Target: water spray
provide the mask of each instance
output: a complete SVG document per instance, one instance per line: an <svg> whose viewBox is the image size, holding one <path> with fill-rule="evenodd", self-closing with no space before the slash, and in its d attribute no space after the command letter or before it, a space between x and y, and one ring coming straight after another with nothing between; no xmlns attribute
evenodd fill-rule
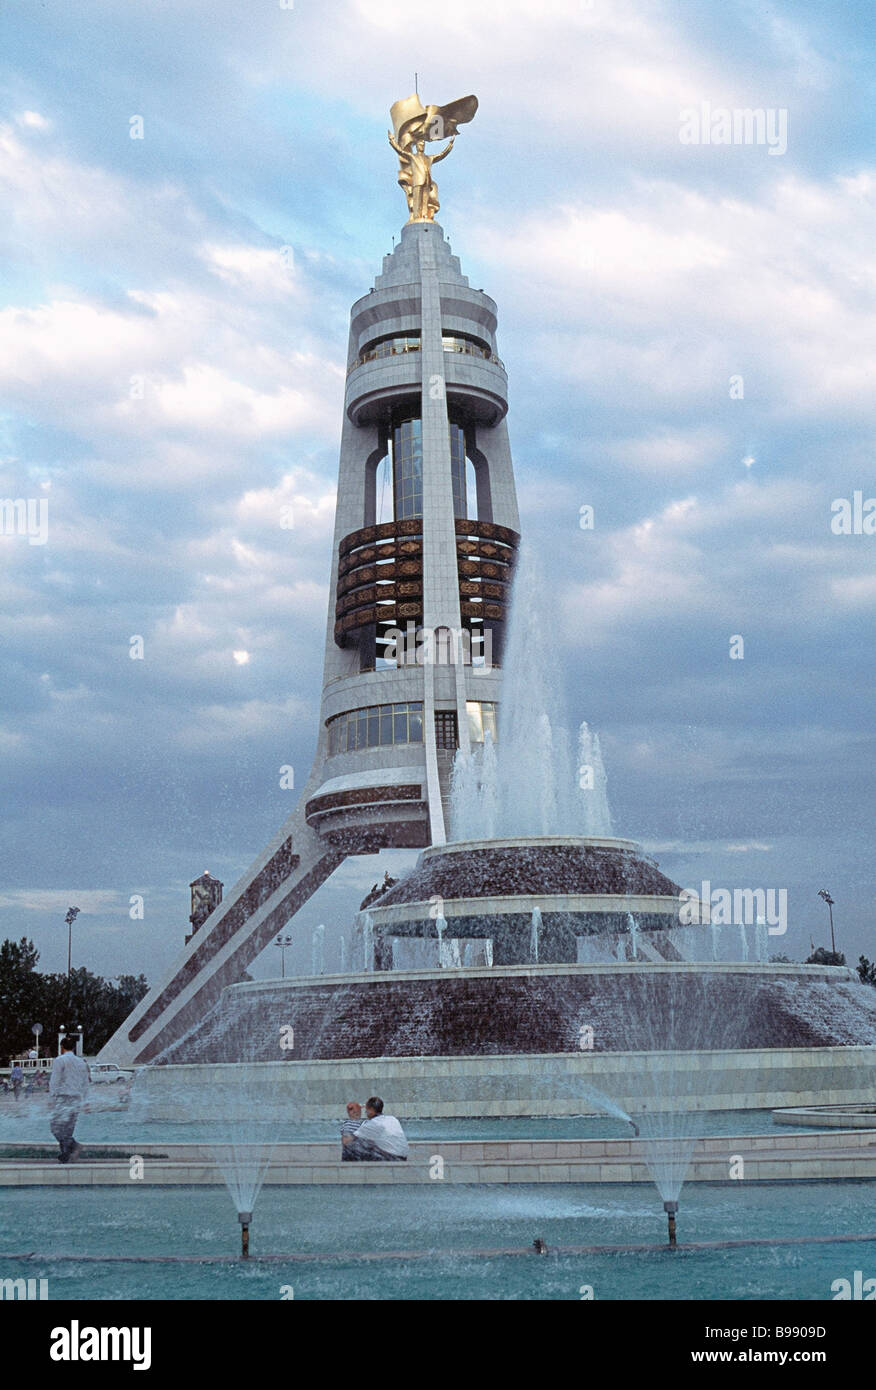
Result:
<svg viewBox="0 0 876 1390"><path fill-rule="evenodd" d="M676 1216L678 1209L678 1201L664 1201L664 1210L667 1214L668 1222L668 1243L670 1249L677 1249L676 1226Z"/></svg>
<svg viewBox="0 0 876 1390"><path fill-rule="evenodd" d="M252 1211L238 1211L238 1219L241 1226L241 1259L249 1259L249 1228L253 1215Z"/></svg>

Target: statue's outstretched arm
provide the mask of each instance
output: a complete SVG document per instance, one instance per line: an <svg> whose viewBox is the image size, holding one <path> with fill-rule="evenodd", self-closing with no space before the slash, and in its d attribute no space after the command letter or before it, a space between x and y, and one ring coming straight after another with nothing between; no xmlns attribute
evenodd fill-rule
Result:
<svg viewBox="0 0 876 1390"><path fill-rule="evenodd" d="M400 157L405 158L407 153L398 145L391 132L387 132L389 142L392 147Z"/></svg>
<svg viewBox="0 0 876 1390"><path fill-rule="evenodd" d="M432 164L439 162L449 154L453 146L455 138L455 136L450 138L450 140L446 148L438 154L432 157Z"/></svg>

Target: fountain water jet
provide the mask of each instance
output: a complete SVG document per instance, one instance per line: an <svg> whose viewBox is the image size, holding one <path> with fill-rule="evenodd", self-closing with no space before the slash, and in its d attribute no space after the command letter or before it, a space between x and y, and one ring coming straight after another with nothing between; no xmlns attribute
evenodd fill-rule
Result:
<svg viewBox="0 0 876 1390"><path fill-rule="evenodd" d="M363 921L363 938L364 968L365 972L372 972L374 968L374 933L373 918L370 912L365 911Z"/></svg>
<svg viewBox="0 0 876 1390"><path fill-rule="evenodd" d="M313 930L311 947L311 975L318 976L325 974L324 955L324 942L325 928L324 924L319 924Z"/></svg>
<svg viewBox="0 0 876 1390"><path fill-rule="evenodd" d="M530 948L530 958L532 963L537 964L539 959L539 940L542 927L542 917L540 909L537 906L533 909L531 921Z"/></svg>
<svg viewBox="0 0 876 1390"><path fill-rule="evenodd" d="M503 670L503 698L500 708L500 736L496 745L486 733L482 749L470 755L457 752L451 783L450 821L452 840L561 835L612 836L605 772L598 737L584 722L578 732L577 759L566 727L561 698L549 676L557 671L529 548L523 547L516 569Z"/></svg>
<svg viewBox="0 0 876 1390"><path fill-rule="evenodd" d="M635 918L632 913L627 913L627 920L631 943L632 957L634 960L638 959L638 925Z"/></svg>

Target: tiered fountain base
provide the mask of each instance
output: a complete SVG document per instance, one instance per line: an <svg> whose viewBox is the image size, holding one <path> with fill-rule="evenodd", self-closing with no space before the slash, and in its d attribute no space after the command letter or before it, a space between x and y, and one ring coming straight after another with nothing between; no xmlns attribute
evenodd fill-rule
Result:
<svg viewBox="0 0 876 1390"><path fill-rule="evenodd" d="M361 973L230 986L201 1025L161 1059L175 1073L226 1069L232 1087L250 1067L270 1076L270 1087L295 1114L310 1118L336 1116L348 1098L378 1091L409 1116L574 1114L599 1108L600 1092L631 1113L651 1110L669 1098L675 1110L737 1109L868 1101L876 1088L876 993L847 968L690 959L697 947L704 957L716 938L709 928L678 924L679 890L631 841L555 839L455 844L423 851L416 868L375 903L356 949L366 946L375 967ZM422 951L432 968L388 969L413 948ZM161 1065L151 1071L148 1086L161 1089ZM465 964L483 956L487 941L493 964Z"/></svg>

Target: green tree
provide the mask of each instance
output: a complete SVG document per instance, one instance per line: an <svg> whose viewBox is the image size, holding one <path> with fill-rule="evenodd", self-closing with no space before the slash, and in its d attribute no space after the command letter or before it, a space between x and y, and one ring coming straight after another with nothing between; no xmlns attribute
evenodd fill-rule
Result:
<svg viewBox="0 0 876 1390"><path fill-rule="evenodd" d="M35 1022L46 1022L39 1015L41 1000L40 977L36 971L39 954L33 943L23 936L17 944L9 939L0 943L0 1058L5 1062L7 1057L32 1047L34 1040L31 1028Z"/></svg>
<svg viewBox="0 0 876 1390"><path fill-rule="evenodd" d="M861 955L858 966L856 968L858 974L863 982L872 985L876 988L876 962L869 961L865 956Z"/></svg>
<svg viewBox="0 0 876 1390"><path fill-rule="evenodd" d="M844 954L830 951L823 947L817 947L804 963L809 964L814 964L834 966L843 966L847 963Z"/></svg>
<svg viewBox="0 0 876 1390"><path fill-rule="evenodd" d="M149 989L145 976L121 975L116 984L81 968L66 974L41 974L35 969L40 955L32 943L23 938L18 944L8 941L0 943L0 1055L3 1059L29 1049L34 1041L31 1029L34 1022L43 1023L42 1048L54 1051L55 1039L62 1027L72 1030L82 1025L86 1051L90 1056L98 1052L125 1020Z"/></svg>

